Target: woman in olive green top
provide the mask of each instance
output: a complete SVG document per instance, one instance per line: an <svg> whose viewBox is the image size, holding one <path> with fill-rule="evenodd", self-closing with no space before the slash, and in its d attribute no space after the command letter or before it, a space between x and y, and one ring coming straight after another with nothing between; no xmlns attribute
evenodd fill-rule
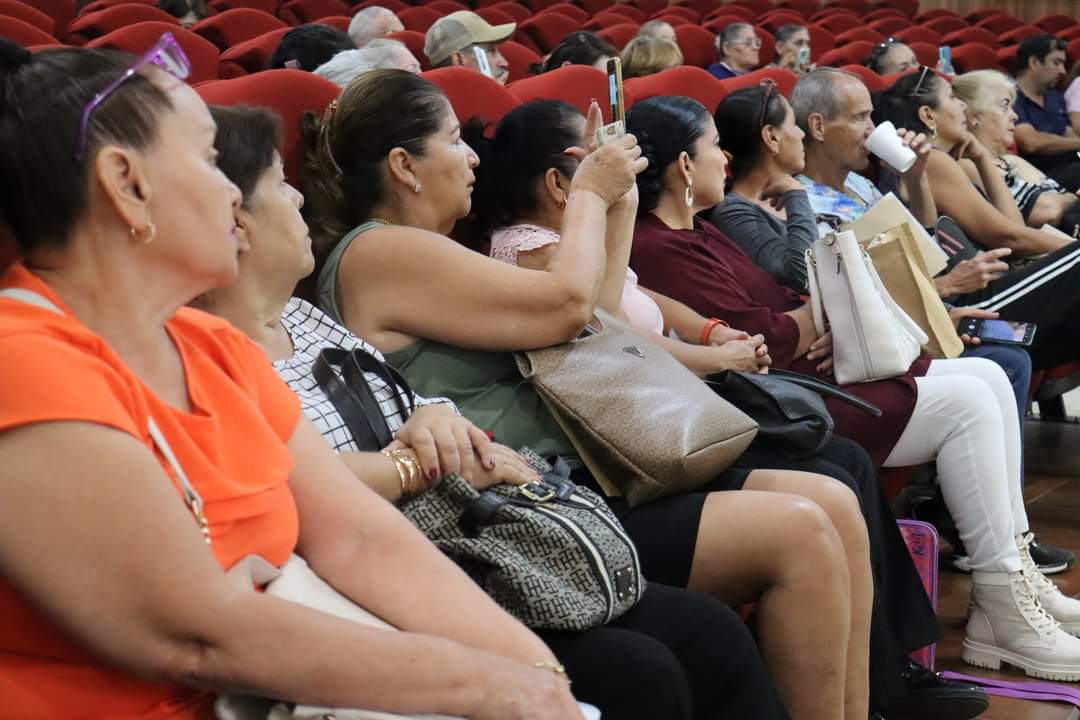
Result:
<svg viewBox="0 0 1080 720"><path fill-rule="evenodd" d="M461 138L461 129L445 97L426 80L398 71L375 71L352 83L318 123L310 116L305 124L305 211L323 262L318 285L321 308L381 350L407 377L417 393L451 397L467 417L508 445L523 444L576 461L576 453L532 388L518 373L511 352L556 345L573 339L584 327L601 297L620 296L625 276L607 268L627 265L608 258L629 253L627 228L638 210L634 178L646 165L632 135L590 152L575 147L565 151L580 163L565 190L562 238L545 270L520 269L468 250L447 237L457 220L469 214L477 156ZM733 604L758 600L762 652L782 696L796 718L866 717L866 662L871 590L866 531L855 495L829 477L789 471L731 469L716 485L746 491L684 494L631 509L617 497L609 500L639 547L647 579L701 591ZM574 480L593 483L581 470Z"/></svg>

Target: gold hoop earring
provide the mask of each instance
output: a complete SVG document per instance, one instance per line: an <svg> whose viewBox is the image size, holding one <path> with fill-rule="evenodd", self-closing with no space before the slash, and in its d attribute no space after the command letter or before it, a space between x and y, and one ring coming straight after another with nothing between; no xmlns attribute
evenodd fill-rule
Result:
<svg viewBox="0 0 1080 720"><path fill-rule="evenodd" d="M132 240L144 245L149 244L156 236L156 227L153 222L148 221L146 226L141 231L133 227L129 228L129 233ZM143 232L147 233L145 239L140 239L139 235Z"/></svg>
<svg viewBox="0 0 1080 720"><path fill-rule="evenodd" d="M930 137L933 141L933 139L937 139L938 135L938 130L936 126L937 125L929 127L930 133Z"/></svg>
<svg viewBox="0 0 1080 720"><path fill-rule="evenodd" d="M414 193L418 194L421 192L422 188L421 183L417 182L414 187Z"/></svg>
<svg viewBox="0 0 1080 720"><path fill-rule="evenodd" d="M685 203L687 207L692 207L694 197L692 187L692 181L688 181L687 186L685 192Z"/></svg>

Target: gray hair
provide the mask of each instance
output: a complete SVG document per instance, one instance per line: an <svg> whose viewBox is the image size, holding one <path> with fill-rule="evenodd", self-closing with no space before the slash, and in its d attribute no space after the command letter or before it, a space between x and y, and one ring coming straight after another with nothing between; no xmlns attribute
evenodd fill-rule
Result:
<svg viewBox="0 0 1080 720"><path fill-rule="evenodd" d="M861 79L849 72L831 68L818 68L799 79L790 97L790 101L797 125L809 136L809 118L811 114L821 114L827 122L835 119L842 109L841 99L837 87L838 82L845 78L857 80L861 83Z"/></svg>
<svg viewBox="0 0 1080 720"><path fill-rule="evenodd" d="M387 16L395 16L391 10L378 6L370 6L356 13L353 17L348 27L347 33L357 47L361 48L376 38L381 36L375 31L374 23L377 19Z"/></svg>
<svg viewBox="0 0 1080 720"><path fill-rule="evenodd" d="M737 22L726 25L716 37L716 49L721 50L723 44L733 42L741 31L748 29L752 31L755 30L751 24L743 22Z"/></svg>
<svg viewBox="0 0 1080 720"><path fill-rule="evenodd" d="M953 82L954 94L965 103L971 113L981 113L993 109L996 93L1004 91L1010 99L1010 103L1015 102L1017 95L1015 81L1010 77L998 71L986 69L969 72L956 77Z"/></svg>
<svg viewBox="0 0 1080 720"><path fill-rule="evenodd" d="M355 78L369 71L377 69L395 69L399 67L395 58L395 53L400 50L409 52L407 47L399 41L383 38L379 38L358 49L341 51L330 60L317 68L314 72L343 88L350 84Z"/></svg>

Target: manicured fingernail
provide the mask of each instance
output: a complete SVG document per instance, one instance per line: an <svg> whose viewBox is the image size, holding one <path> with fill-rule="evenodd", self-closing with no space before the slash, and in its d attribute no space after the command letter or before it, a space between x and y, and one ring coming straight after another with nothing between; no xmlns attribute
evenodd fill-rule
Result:
<svg viewBox="0 0 1080 720"><path fill-rule="evenodd" d="M489 470L493 470L495 468L496 464L494 460L489 460L488 464L488 468Z"/></svg>
<svg viewBox="0 0 1080 720"><path fill-rule="evenodd" d="M436 469L432 469L428 471L428 477L432 480L437 480L438 478L438 472Z"/></svg>

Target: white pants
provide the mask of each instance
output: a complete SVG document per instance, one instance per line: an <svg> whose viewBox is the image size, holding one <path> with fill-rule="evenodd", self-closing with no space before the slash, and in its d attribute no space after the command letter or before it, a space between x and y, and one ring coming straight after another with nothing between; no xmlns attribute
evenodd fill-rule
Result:
<svg viewBox="0 0 1080 720"><path fill-rule="evenodd" d="M1007 377L998 365L981 357L931 361L927 375L916 379L918 395L913 415L884 465L888 467L908 466L935 460L942 493L970 558L973 569L988 572L1016 572L1022 568L1014 536L1029 529L1021 488L1021 441L1015 397Z"/></svg>

